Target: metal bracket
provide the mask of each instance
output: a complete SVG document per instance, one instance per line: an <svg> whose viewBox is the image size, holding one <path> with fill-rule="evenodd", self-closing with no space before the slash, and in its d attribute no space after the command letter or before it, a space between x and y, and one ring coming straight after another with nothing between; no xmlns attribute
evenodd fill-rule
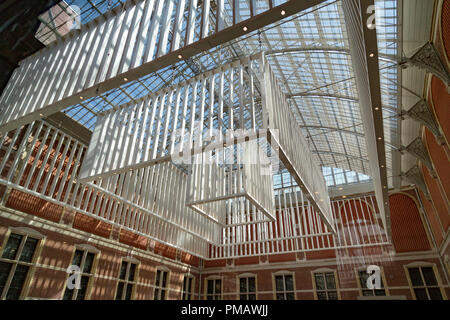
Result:
<svg viewBox="0 0 450 320"><path fill-rule="evenodd" d="M427 71L431 73L440 79L446 84L448 93L450 88L450 74L442 60L436 48L432 42L427 42L415 53L409 58L399 63L399 65L403 67L414 66Z"/></svg>

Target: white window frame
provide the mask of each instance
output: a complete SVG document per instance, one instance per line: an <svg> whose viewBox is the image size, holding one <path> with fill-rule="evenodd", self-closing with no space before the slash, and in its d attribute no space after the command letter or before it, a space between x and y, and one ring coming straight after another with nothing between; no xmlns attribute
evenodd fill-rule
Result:
<svg viewBox="0 0 450 320"><path fill-rule="evenodd" d="M431 300L429 295L428 288L438 287L440 291L443 300L447 300L447 296L445 291L442 285L442 281L439 274L437 266L435 263L425 262L413 262L403 266L405 271L408 282L410 289L411 294L414 300L418 300L415 293L414 288L424 288L428 298ZM436 286L427 286L424 277L422 273L422 267L431 267L437 282ZM424 286L413 286L412 281L410 277L409 270L411 268L419 268L420 275L421 275Z"/></svg>
<svg viewBox="0 0 450 320"><path fill-rule="evenodd" d="M377 289L380 290L384 290L386 295L380 296L375 295L375 290L378 290L376 289L369 289L365 287L363 288L361 285L359 272L362 271L367 272L367 269L362 267L355 270L355 275L359 291L360 296L365 298L368 299L368 297L385 297L390 296L389 287L388 289L386 278L384 273L384 269L381 265L380 270L380 274L382 281L382 289ZM363 294L363 290L366 291L372 291L372 296L366 296Z"/></svg>
<svg viewBox="0 0 450 320"><path fill-rule="evenodd" d="M272 274L273 292L274 301L275 300L277 300L277 294L281 294L280 293L284 294L285 299L286 301L287 294L292 293L294 294L294 300L297 300L296 288L296 284L295 273L291 271L279 271ZM287 291L286 289L286 285L285 276L292 276L293 282L293 291ZM277 291L276 282L276 277L278 276L283 276L283 291Z"/></svg>
<svg viewBox="0 0 450 320"><path fill-rule="evenodd" d="M183 280L181 294L181 300L194 300L195 284L195 277L191 274L188 273L183 275ZM185 289L187 289L185 286L185 280L188 279L192 279L191 287L191 291L189 292ZM186 295L190 295L190 298L187 298Z"/></svg>
<svg viewBox="0 0 450 320"><path fill-rule="evenodd" d="M79 245L75 245L71 258L70 262L70 266L72 265L73 261L76 251L83 251L82 259L79 266L80 270L80 277L86 276L89 278L87 286L84 300L89 300L91 293L95 275L97 265L100 254L100 250L90 245L84 244ZM92 262L91 272L87 273L83 272L84 267L86 259L88 253L94 254L93 263ZM78 289L74 287L71 300L76 300L78 295ZM65 293L67 289L68 277L71 275L68 275L65 283L63 292L61 298L63 301Z"/></svg>
<svg viewBox="0 0 450 320"><path fill-rule="evenodd" d="M19 300L25 299L28 295L29 288L34 274L36 264L40 256L45 238L45 236L35 230L24 227L10 227L5 236L2 246L0 249L0 261L11 264L11 267L3 292L0 292L0 300L5 300L18 265L24 265L29 267L26 278L25 278L21 292L19 296ZM9 241L11 234L17 234L23 236L14 260L10 259L2 258L3 253L8 241ZM28 238L32 238L38 241L32 257L31 262L27 262L19 261L24 246Z"/></svg>
<svg viewBox="0 0 450 320"><path fill-rule="evenodd" d="M311 277L313 286L314 294L314 298L315 300L319 300L318 295L318 291L323 292L325 291L327 295L327 300L329 300L328 297L328 292L331 291L336 291L338 300L342 300L341 299L339 284L337 273L338 272L334 269L326 268L322 268L311 271ZM324 278L325 288L325 290L318 290L316 285L315 276L317 274L323 274ZM335 289L328 289L327 287L325 274L327 273L333 273L334 277L335 285Z"/></svg>
<svg viewBox="0 0 450 320"><path fill-rule="evenodd" d="M170 277L171 273L169 269L163 266L160 266L156 268L153 294L153 299L156 300L168 300L168 295L169 297L168 290L170 282ZM167 273L166 280L166 286L165 284L164 288L162 282L164 273ZM157 280L158 271L160 271L159 285L156 285L158 278ZM161 299L163 290L164 292L164 299ZM155 295L156 290L158 290L157 297Z"/></svg>
<svg viewBox="0 0 450 320"><path fill-rule="evenodd" d="M245 273L237 276L237 287L238 289L237 300L241 300L240 298L242 294L247 295L255 295L255 300L258 300L258 283L257 274L249 273ZM243 278L247 278L245 279L251 278L255 278L255 292L248 292L241 293L240 288L240 280ZM248 291L248 286L247 289Z"/></svg>
<svg viewBox="0 0 450 320"><path fill-rule="evenodd" d="M223 278L220 276L209 276L204 280L205 286L205 292L204 299L207 300L210 296L214 297L218 296L219 299L217 300L222 300L223 298ZM208 281L214 281L214 283L213 290L214 290L213 294L208 294ZM215 285L217 280L221 280L220 293L218 293L215 291L216 285ZM217 299L212 299L215 300Z"/></svg>
<svg viewBox="0 0 450 320"><path fill-rule="evenodd" d="M139 270L140 265L140 261L134 258L130 257L125 257L121 259L118 273L117 282L114 298L115 300L126 300L127 285L132 285L130 300L133 300L135 297L136 286L138 282ZM126 268L125 279L120 279L120 275L121 269L123 263L126 263ZM135 270L134 277L132 281L129 280L129 274L132 264L136 265ZM117 299L117 294L120 283L123 283L123 288L121 298Z"/></svg>

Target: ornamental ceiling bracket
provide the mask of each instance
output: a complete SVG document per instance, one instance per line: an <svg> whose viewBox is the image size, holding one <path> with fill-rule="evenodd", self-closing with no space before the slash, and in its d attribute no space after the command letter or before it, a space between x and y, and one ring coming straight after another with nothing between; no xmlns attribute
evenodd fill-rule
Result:
<svg viewBox="0 0 450 320"><path fill-rule="evenodd" d="M402 173L402 178L403 178L409 182L416 185L425 195L428 200L430 200L431 199L423 177L419 167L418 165L415 165L409 169L406 173Z"/></svg>
<svg viewBox="0 0 450 320"><path fill-rule="evenodd" d="M447 91L450 92L450 73L443 62L435 46L432 42L427 42L410 57L398 64L404 68L411 66L415 66L426 71L431 73L437 77L442 80L447 87Z"/></svg>
<svg viewBox="0 0 450 320"><path fill-rule="evenodd" d="M419 160L426 165L429 170L431 174L435 179L436 175L436 174L431 161L430 157L428 153L425 145L420 137L418 137L412 141L408 146L404 147L401 148L401 151L405 151Z"/></svg>
<svg viewBox="0 0 450 320"><path fill-rule="evenodd" d="M428 105L428 101L422 99L409 109L409 110L402 113L401 116L407 116L419 122L429 129L433 133L437 140L440 145L444 144L445 140L439 129L439 125L436 120Z"/></svg>

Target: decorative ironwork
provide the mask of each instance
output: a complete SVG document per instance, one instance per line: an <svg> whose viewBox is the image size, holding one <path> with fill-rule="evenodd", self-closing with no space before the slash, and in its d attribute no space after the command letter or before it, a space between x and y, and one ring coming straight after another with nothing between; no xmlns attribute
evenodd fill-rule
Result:
<svg viewBox="0 0 450 320"><path fill-rule="evenodd" d="M420 137L418 137L410 143L407 147L402 147L401 150L402 151L404 150L421 161L426 165L433 177L437 177L433 167L430 157L428 153L425 145Z"/></svg>

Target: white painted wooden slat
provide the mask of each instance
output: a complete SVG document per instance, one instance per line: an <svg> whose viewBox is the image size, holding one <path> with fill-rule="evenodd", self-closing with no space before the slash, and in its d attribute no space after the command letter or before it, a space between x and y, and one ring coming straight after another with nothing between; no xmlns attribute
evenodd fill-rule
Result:
<svg viewBox="0 0 450 320"><path fill-rule="evenodd" d="M161 56L166 54L167 52L168 40L170 31L170 22L173 15L174 6L175 6L174 0L166 0L164 14L161 22L160 33L159 41L157 51L157 57L161 57Z"/></svg>
<svg viewBox="0 0 450 320"><path fill-rule="evenodd" d="M171 51L174 51L179 49L182 36L183 25L185 8L186 4L186 0L178 0L177 4L177 8L174 25L173 30L173 38L171 44Z"/></svg>

